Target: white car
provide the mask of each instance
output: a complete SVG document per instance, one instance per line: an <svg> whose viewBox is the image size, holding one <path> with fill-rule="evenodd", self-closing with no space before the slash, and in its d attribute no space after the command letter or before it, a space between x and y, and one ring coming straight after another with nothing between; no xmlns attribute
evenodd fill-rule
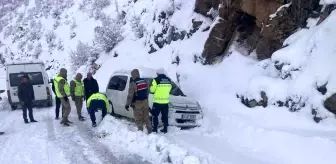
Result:
<svg viewBox="0 0 336 164"><path fill-rule="evenodd" d="M51 90L48 83L48 75L45 67L43 62L38 60L32 61L18 60L16 61L10 61L6 63L6 71L7 77L6 75L7 91L8 99L12 109L16 109L20 105L18 95L18 87L21 82L24 75L26 75L30 78L30 82L33 86L35 98L33 102L34 105L52 106L52 99Z"/></svg>
<svg viewBox="0 0 336 164"><path fill-rule="evenodd" d="M188 127L193 127L201 125L200 121L203 117L202 109L198 102L184 95L178 86L173 82L173 86L170 94L169 115L169 126ZM112 106L112 114L115 114L134 119L133 110L126 111L125 108L131 75L131 70L118 70L113 73L106 88L106 94ZM154 69L146 68L139 69L141 78L144 78L150 86L152 79L156 77L156 72ZM153 95L151 93L149 96L149 105L151 109L153 103L152 100ZM161 114L159 118L161 125Z"/></svg>

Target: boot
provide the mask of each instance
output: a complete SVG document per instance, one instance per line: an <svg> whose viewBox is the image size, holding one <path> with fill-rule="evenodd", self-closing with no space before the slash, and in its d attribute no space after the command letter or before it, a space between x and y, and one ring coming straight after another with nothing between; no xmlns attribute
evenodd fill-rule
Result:
<svg viewBox="0 0 336 164"><path fill-rule="evenodd" d="M0 132L0 135L4 135L5 133L4 132Z"/></svg>
<svg viewBox="0 0 336 164"><path fill-rule="evenodd" d="M167 133L167 127L164 127L164 128L160 130L160 132L165 133Z"/></svg>
<svg viewBox="0 0 336 164"><path fill-rule="evenodd" d="M95 123L96 122L92 123L92 127L96 127L98 125Z"/></svg>
<svg viewBox="0 0 336 164"><path fill-rule="evenodd" d="M69 123L65 122L63 122L62 125L65 126L69 127L71 125Z"/></svg>
<svg viewBox="0 0 336 164"><path fill-rule="evenodd" d="M34 122L39 122L33 119L29 122L36 123Z"/></svg>
<svg viewBox="0 0 336 164"><path fill-rule="evenodd" d="M71 124L72 124L74 123L68 120L66 120L66 123Z"/></svg>
<svg viewBox="0 0 336 164"><path fill-rule="evenodd" d="M158 133L157 128L153 128L152 131L152 132L157 133L157 131Z"/></svg>
<svg viewBox="0 0 336 164"><path fill-rule="evenodd" d="M85 121L85 118L82 116L78 116L79 121Z"/></svg>
<svg viewBox="0 0 336 164"><path fill-rule="evenodd" d="M59 120L59 117L55 117L55 120Z"/></svg>
<svg viewBox="0 0 336 164"><path fill-rule="evenodd" d="M24 123L28 124L30 122L28 120L24 120Z"/></svg>

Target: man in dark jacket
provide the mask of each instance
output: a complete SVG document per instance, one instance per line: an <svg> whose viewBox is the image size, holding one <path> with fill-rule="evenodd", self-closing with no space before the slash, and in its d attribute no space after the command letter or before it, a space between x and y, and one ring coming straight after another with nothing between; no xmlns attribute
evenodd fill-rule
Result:
<svg viewBox="0 0 336 164"><path fill-rule="evenodd" d="M143 131L143 126L146 125L147 130L148 134L152 132L152 127L149 118L149 107L148 100L149 90L148 85L144 79L140 77L140 74L138 69L134 69L131 73L131 77L128 94L126 103L125 108L128 112L130 106L133 104L134 105L133 110L136 125L138 129L138 130Z"/></svg>
<svg viewBox="0 0 336 164"><path fill-rule="evenodd" d="M27 117L27 110L28 108L30 122L36 122L38 121L34 120L32 106L33 99L34 101L35 99L33 87L30 83L29 81L29 77L25 75L23 78L23 82L18 86L18 95L20 102L22 106L23 112L23 118L25 123L29 123Z"/></svg>
<svg viewBox="0 0 336 164"><path fill-rule="evenodd" d="M99 91L99 87L97 81L92 77L92 73L88 72L90 73L87 73L87 77L83 80L84 83L85 97L86 102L90 96L95 93L98 93Z"/></svg>

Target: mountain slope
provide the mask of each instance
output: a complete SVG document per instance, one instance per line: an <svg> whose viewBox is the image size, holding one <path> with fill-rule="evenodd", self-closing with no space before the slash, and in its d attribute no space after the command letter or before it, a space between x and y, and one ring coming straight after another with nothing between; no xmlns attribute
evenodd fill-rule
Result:
<svg viewBox="0 0 336 164"><path fill-rule="evenodd" d="M312 163L334 163L335 141L336 123L332 114L326 109L323 101L335 94L335 67L333 63L335 56L335 11L318 27L315 22L310 28L300 30L286 40L284 48L274 53L271 59L267 59L260 62L251 57L244 56L239 51L241 47L235 45L231 47L232 53L223 59L221 63L214 65L202 65L204 59L200 57L203 51L205 42L214 26L218 23L218 19L213 21L194 12L195 0L143 0L139 1L123 0L83 0L79 1L67 0L31 0L21 5L14 1L14 9L1 17L3 23L0 52L6 60L24 58L42 59L47 65L49 76L54 76L61 66L70 69L69 80L77 72L93 71L100 85L100 89L104 92L110 76L115 69L130 69L144 66L153 68L164 67L171 78L179 83L184 92L190 97L200 102L204 110L205 116L202 127L184 131L171 127L167 135L155 134L148 136L142 133L134 132L134 127L127 122L109 117L103 121L98 130L99 133L107 133L105 143L110 145L119 144L153 162L162 163L249 163L253 164ZM325 95L318 92L317 88L327 83ZM319 124L315 123L313 119L318 120Z"/></svg>

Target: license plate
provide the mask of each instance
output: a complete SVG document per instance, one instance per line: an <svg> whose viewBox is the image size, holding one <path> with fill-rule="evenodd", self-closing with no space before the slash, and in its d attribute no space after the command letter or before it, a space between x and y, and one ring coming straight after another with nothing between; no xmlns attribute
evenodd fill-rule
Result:
<svg viewBox="0 0 336 164"><path fill-rule="evenodd" d="M192 119L192 120L196 119L196 115L187 115L183 114L182 117L182 119Z"/></svg>

